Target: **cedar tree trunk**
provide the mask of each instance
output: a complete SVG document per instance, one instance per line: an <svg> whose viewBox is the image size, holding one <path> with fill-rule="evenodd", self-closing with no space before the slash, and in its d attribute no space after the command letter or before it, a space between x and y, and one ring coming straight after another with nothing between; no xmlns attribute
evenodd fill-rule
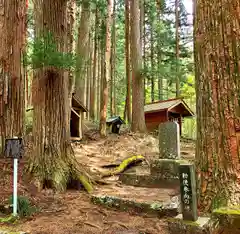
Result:
<svg viewBox="0 0 240 234"><path fill-rule="evenodd" d="M139 0L132 0L131 3L131 32L130 30L131 38L131 50L132 72L132 106L134 107L132 111L132 131L135 132L145 132L146 130L144 111L144 79L142 73L142 59L140 43L140 25L139 4Z"/></svg>
<svg viewBox="0 0 240 234"><path fill-rule="evenodd" d="M25 92L24 73L22 64L23 54L25 46L26 28L25 20L26 16L26 0L20 0L16 1L12 0L2 0L0 7L0 82L0 130L2 139L2 149L4 149L4 139L15 136L22 137L24 132L25 97Z"/></svg>
<svg viewBox="0 0 240 234"><path fill-rule="evenodd" d="M60 191L65 189L70 179L81 179L79 174L80 170L75 158L70 142L70 119L69 90L69 80L65 73L69 73L56 65L37 67L34 80L34 102L33 100L34 112L33 134L34 138L33 147L33 152L29 160L28 171L35 176L39 184L39 189L46 185ZM39 17L40 21L35 23L41 30L36 29L36 36L42 38L45 46L49 44L48 37L45 37L46 33L51 33L52 38L57 47L59 53L63 53L67 51L68 47L67 32L67 0L57 0L53 1L36 1Z"/></svg>
<svg viewBox="0 0 240 234"><path fill-rule="evenodd" d="M110 79L110 71L111 67L110 64L111 44L111 30L112 20L113 4L113 0L108 0L107 13L106 22L105 47L105 54L104 71L104 75L102 75L102 85L101 96L101 100L100 113L101 111L100 118L100 135L104 137L107 133L106 132L106 121L107 115L108 95L108 82Z"/></svg>
<svg viewBox="0 0 240 234"><path fill-rule="evenodd" d="M240 204L240 142L237 136L239 131L239 116L237 116L237 109L239 105L240 81L240 23L240 2L237 0L232 0L231 3L227 0L218 1L198 0L196 1L195 32L194 30L195 41L196 84L197 106L197 139L196 160L199 183L199 205L202 210L209 211L216 207L236 204Z"/></svg>

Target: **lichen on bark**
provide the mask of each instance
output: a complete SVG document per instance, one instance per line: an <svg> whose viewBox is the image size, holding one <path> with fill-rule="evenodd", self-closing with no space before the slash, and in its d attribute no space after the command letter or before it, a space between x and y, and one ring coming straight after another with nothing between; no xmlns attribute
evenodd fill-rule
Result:
<svg viewBox="0 0 240 234"><path fill-rule="evenodd" d="M80 181L88 191L92 190L90 175L84 169L76 159L70 141L70 123L69 82L68 70L66 66L62 64L60 58L64 58L68 51L67 28L66 9L67 11L67 0L57 0L55 1L35 1L36 17L36 25L35 34L36 38L41 38L41 45L44 53L46 49L51 52L44 56L41 51L37 53L41 58L34 59L37 63L34 70L33 93L34 120L33 123L33 148L32 155L30 155L27 170L37 179L40 190L46 184L54 189L62 191L66 189L69 181L72 179ZM56 45L51 48L49 45L50 42ZM54 64L54 61L61 63ZM49 58L46 60L46 55Z"/></svg>
<svg viewBox="0 0 240 234"><path fill-rule="evenodd" d="M24 111L25 105L24 90L24 72L22 60L25 49L26 29L25 21L26 17L26 1L22 0L17 1L11 0L2 0L0 6L0 77L0 121L1 143L2 147L6 138L17 136L21 138L24 134Z"/></svg>
<svg viewBox="0 0 240 234"><path fill-rule="evenodd" d="M196 153L197 175L198 173L199 208L204 211L210 211L215 208L236 204L240 202L240 196L239 192L240 186L240 142L238 137L239 117L237 114L238 101L238 97L240 90L239 62L240 56L240 30L239 26L240 14L240 4L238 0L234 0L230 2L226 0L219 1L197 0L195 8L195 23L194 28L196 76L197 112L197 140Z"/></svg>

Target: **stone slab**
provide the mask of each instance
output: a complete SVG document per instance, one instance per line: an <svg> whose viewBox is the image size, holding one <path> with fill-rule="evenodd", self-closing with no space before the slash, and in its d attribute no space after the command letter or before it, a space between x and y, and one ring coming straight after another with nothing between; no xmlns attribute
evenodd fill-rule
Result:
<svg viewBox="0 0 240 234"><path fill-rule="evenodd" d="M93 193L91 199L94 203L102 205L109 208L119 209L119 210L131 212L148 216L153 216L158 217L169 216L174 217L179 213L180 205L179 201L180 199L178 195L171 195L177 192L173 189L141 188L132 186L123 186L119 187L117 186L113 187L111 184L111 187L100 188Z"/></svg>
<svg viewBox="0 0 240 234"><path fill-rule="evenodd" d="M99 204L109 208L113 208L118 209L122 211L133 212L139 214L144 214L148 216L161 217L168 216L166 217L171 217L175 216L178 212L178 205L174 203L154 202L151 203L139 202L118 197L108 196L104 196L98 195L100 196L93 195L91 199L91 201L95 204Z"/></svg>
<svg viewBox="0 0 240 234"><path fill-rule="evenodd" d="M161 159L153 161L150 167L150 169L151 175L163 178L164 179L168 178L169 179L179 179L179 167L180 163L183 163L187 161L183 160L165 159Z"/></svg>
<svg viewBox="0 0 240 234"><path fill-rule="evenodd" d="M166 178L162 179L162 178L157 176L153 176L150 174L146 174L126 173L122 173L121 175L120 173L119 180L124 184L138 187L157 188L171 188L175 187L180 188L179 179L175 178Z"/></svg>
<svg viewBox="0 0 240 234"><path fill-rule="evenodd" d="M181 213L174 218L169 218L167 219L169 232L171 234L181 233L182 234L209 234L211 233L209 227L210 221L211 221L209 217L198 217L198 220L196 221L187 221L183 220L183 217Z"/></svg>
<svg viewBox="0 0 240 234"><path fill-rule="evenodd" d="M170 122L161 123L159 126L159 158L164 159L180 159L180 134L179 125L178 123L169 121Z"/></svg>

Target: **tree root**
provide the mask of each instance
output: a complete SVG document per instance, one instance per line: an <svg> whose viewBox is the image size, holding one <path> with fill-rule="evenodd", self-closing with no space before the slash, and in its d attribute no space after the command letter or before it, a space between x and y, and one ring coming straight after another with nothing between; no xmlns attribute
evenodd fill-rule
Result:
<svg viewBox="0 0 240 234"><path fill-rule="evenodd" d="M122 222L114 221L105 221L104 224L108 224L112 225L115 224L124 228L128 230L130 228L128 227L124 224Z"/></svg>
<svg viewBox="0 0 240 234"><path fill-rule="evenodd" d="M117 175L121 173L127 169L130 165L135 164L139 162L141 162L146 159L145 158L144 156L139 155L137 156L133 156L124 160L121 164L114 169L103 174L102 177L107 177Z"/></svg>
<svg viewBox="0 0 240 234"><path fill-rule="evenodd" d="M46 186L58 191L66 191L68 183L72 180L79 181L88 193L92 192L95 181L93 177L81 163L76 160L71 144L66 144L64 148L63 152L61 152L55 147L51 145L47 147L45 147L43 153L38 153L38 156L34 156L29 157L28 164L25 171L31 175L38 184L38 189L42 190L47 181L48 186Z"/></svg>
<svg viewBox="0 0 240 234"><path fill-rule="evenodd" d="M86 222L83 222L83 224L93 227L97 228L98 229L102 230L103 229L99 226L95 224L88 222L84 221Z"/></svg>
<svg viewBox="0 0 240 234"><path fill-rule="evenodd" d="M83 175L80 175L79 178L79 180L89 194L90 193L93 191L93 187L91 183L92 182L88 182L90 181Z"/></svg>

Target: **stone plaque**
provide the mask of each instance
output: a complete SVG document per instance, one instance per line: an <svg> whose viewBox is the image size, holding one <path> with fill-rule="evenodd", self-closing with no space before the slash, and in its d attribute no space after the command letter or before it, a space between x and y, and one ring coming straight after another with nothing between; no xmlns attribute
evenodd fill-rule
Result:
<svg viewBox="0 0 240 234"><path fill-rule="evenodd" d="M4 153L5 157L10 158L16 158L18 159L22 158L24 147L23 149L23 145L22 138L10 138L5 140L5 146Z"/></svg>
<svg viewBox="0 0 240 234"><path fill-rule="evenodd" d="M181 196L181 204L182 210L183 220L193 221L197 221L198 220L197 209L197 203L196 188L195 169L193 164L180 164L179 167L180 188Z"/></svg>
<svg viewBox="0 0 240 234"><path fill-rule="evenodd" d="M179 159L180 157L180 133L179 124L175 122L166 122L159 125L159 157L162 159Z"/></svg>

